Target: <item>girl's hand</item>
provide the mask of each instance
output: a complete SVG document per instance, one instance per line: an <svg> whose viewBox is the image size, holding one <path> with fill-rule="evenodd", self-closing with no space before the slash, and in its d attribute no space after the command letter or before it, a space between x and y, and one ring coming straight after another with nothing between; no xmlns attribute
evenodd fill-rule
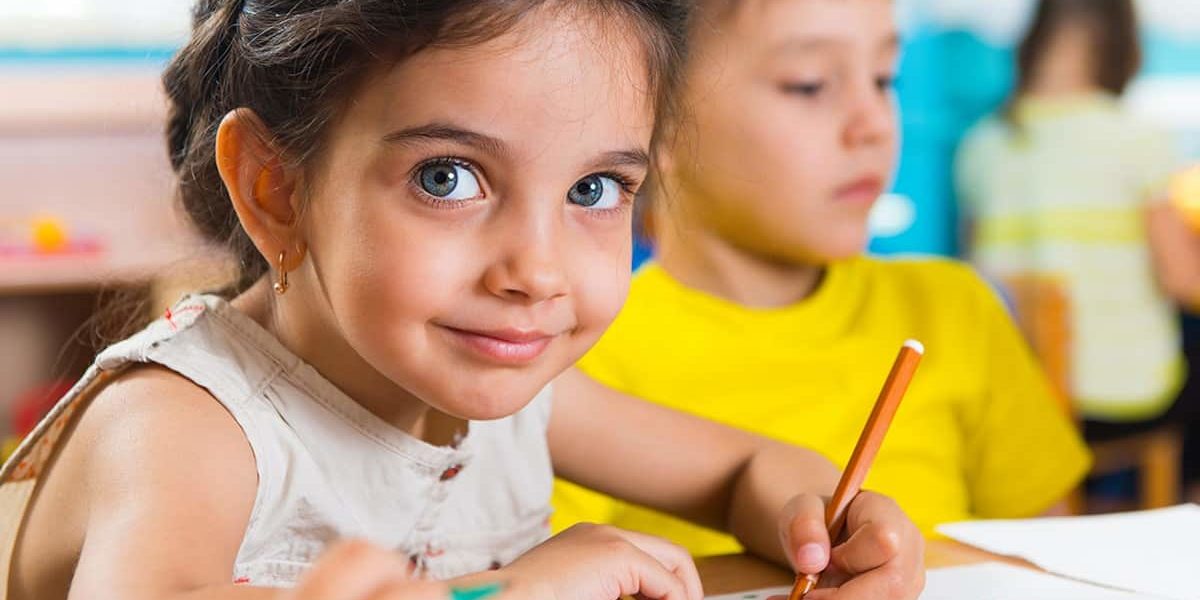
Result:
<svg viewBox="0 0 1200 600"><path fill-rule="evenodd" d="M535 548L502 570L503 576L514 581L521 581L523 589L532 593L527 598L542 600L610 600L623 596L634 596L648 600L703 600L703 594L697 570L691 556L684 549L659 538L606 526L582 524L573 527Z"/></svg>
<svg viewBox="0 0 1200 600"><path fill-rule="evenodd" d="M448 600L452 597L450 589L445 582L422 581L410 579L411 569L409 560L395 553L358 540L338 544L325 553L295 589L281 593L280 600ZM499 600L500 596L487 596ZM473 595L474 599L486 596Z"/></svg>
<svg viewBox="0 0 1200 600"><path fill-rule="evenodd" d="M912 600L918 597L924 586L924 540L918 529L891 498L864 491L853 500L848 510L843 540L831 551L824 515L826 501L814 495L800 495L786 505L781 516L779 530L784 549L794 569L802 574L821 573L819 588L807 596L807 600L839 600L862 599Z"/></svg>

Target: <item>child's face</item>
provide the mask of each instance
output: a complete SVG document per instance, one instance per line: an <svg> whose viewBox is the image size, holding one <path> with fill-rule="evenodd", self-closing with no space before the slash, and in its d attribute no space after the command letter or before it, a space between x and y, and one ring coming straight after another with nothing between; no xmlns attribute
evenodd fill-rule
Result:
<svg viewBox="0 0 1200 600"><path fill-rule="evenodd" d="M471 419L497 418L515 412L591 346L615 316L627 295L630 265L632 191L644 180L654 117L639 42L623 42L619 24L601 24L564 11L530 14L514 31L479 46L429 49L400 63L365 85L334 129L303 226L311 254L296 285L319 289L317 313L365 363L405 392L448 414Z"/></svg>
<svg viewBox="0 0 1200 600"><path fill-rule="evenodd" d="M885 189L896 157L896 120L890 87L898 48L890 0L745 0L727 16L713 16L715 23L699 25L688 75L687 103L694 115L672 150L673 180L689 203L682 209L695 211L707 226L739 248L783 263L821 263L862 252L867 239L867 216L872 205Z"/></svg>

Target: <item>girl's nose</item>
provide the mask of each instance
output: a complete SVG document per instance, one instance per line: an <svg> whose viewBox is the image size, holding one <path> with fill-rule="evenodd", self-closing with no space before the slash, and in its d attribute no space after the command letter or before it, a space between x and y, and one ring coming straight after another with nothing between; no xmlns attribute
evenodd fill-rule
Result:
<svg viewBox="0 0 1200 600"><path fill-rule="evenodd" d="M562 255L565 249L556 241L562 236L552 225L526 228L527 233L511 234L506 244L510 249L485 272L484 284L490 293L507 300L529 304L534 304L566 295L568 288L566 269Z"/></svg>

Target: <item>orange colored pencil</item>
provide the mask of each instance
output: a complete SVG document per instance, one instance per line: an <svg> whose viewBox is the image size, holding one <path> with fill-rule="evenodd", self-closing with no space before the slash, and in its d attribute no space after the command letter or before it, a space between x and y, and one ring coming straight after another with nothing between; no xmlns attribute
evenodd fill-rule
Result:
<svg viewBox="0 0 1200 600"><path fill-rule="evenodd" d="M825 520L831 542L835 544L844 527L847 509L859 492L871 465L882 444L887 431L924 353L924 346L916 340L908 340L902 346L830 502L826 507ZM819 580L820 573L798 575L788 600L800 600L815 588Z"/></svg>

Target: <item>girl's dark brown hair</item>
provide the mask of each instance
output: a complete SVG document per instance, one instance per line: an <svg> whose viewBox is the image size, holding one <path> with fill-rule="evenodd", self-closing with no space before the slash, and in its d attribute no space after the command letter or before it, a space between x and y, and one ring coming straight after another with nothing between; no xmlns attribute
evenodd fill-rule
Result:
<svg viewBox="0 0 1200 600"><path fill-rule="evenodd" d="M1031 27L1017 52L1018 79L1014 99L1028 91L1031 85L1040 61L1054 37L1066 25L1081 25L1087 28L1091 38L1095 69L1093 80L1096 85L1116 95L1121 95L1141 67L1142 55L1136 11L1132 0L1040 0Z"/></svg>
<svg viewBox="0 0 1200 600"><path fill-rule="evenodd" d="M179 196L186 213L207 240L229 247L238 262L238 279L224 294L239 294L260 279L270 268L241 227L214 162L216 135L222 117L238 107L251 108L265 124L271 141L291 164L306 167L320 154L325 133L364 76L371 68L401 60L425 48L477 44L507 32L531 11L545 7L576 11L591 18L621 20L621 31L632 31L644 49L650 92L662 124L671 113L685 48L689 0L199 0L193 12L193 35L164 72L163 82L171 103L167 129L168 150L178 181Z"/></svg>

